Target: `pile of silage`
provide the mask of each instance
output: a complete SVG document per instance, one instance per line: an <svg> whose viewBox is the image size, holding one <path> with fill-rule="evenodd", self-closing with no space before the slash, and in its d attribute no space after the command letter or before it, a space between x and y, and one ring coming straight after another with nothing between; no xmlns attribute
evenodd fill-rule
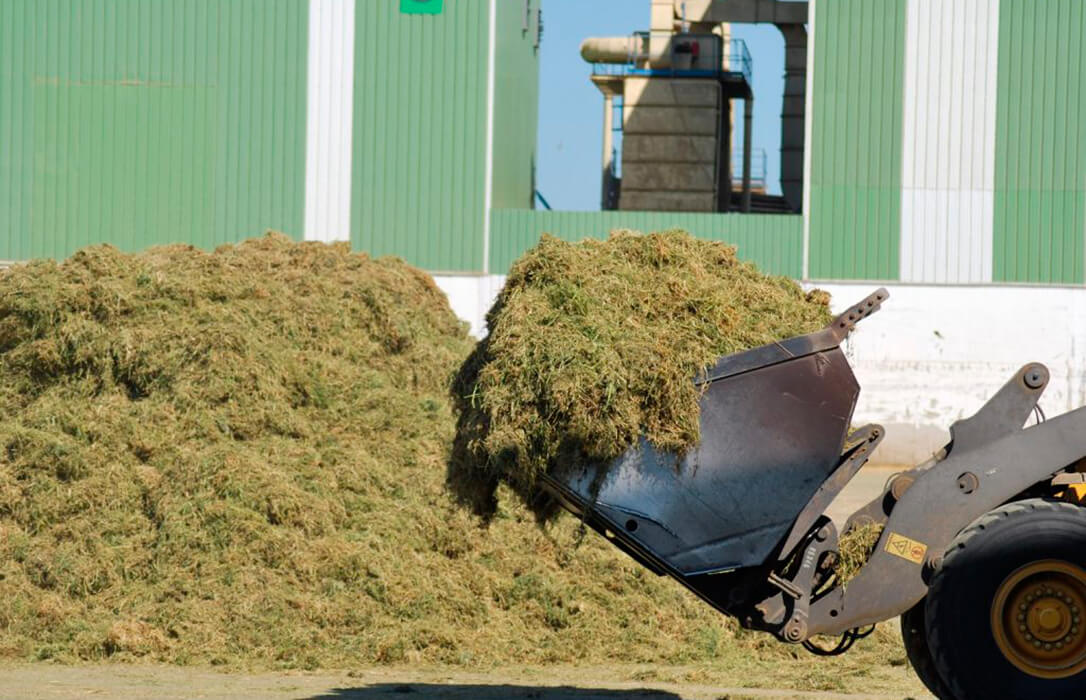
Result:
<svg viewBox="0 0 1086 700"><path fill-rule="evenodd" d="M411 555L380 538L399 528L401 541L424 525L394 522L373 511L395 508L417 474L440 472L452 423L445 397L449 378L470 347L470 339L430 277L398 260L351 254L347 246L292 242L284 236L271 235L207 253L185 246L161 247L133 256L107 246L84 249L62 264L40 260L0 275L0 655L87 658L117 653L143 654L178 662L259 659L293 665L320 662L355 645L379 609L386 557Z"/></svg>
<svg viewBox="0 0 1086 700"><path fill-rule="evenodd" d="M763 274L751 263L738 260L733 246L698 239L681 230L641 235L622 230L604 241L565 242L548 236L516 262L488 317L489 334L459 371L452 392L458 413L458 433L449 467L449 485L459 498L486 516L496 509L495 490L499 482L508 482L543 519L554 511L549 501L537 493L537 478L543 472L609 460L629 449L643 433L654 446L681 453L698 442L699 392L691 380L724 355L819 329L829 321L828 294L818 291L807 294L791 279Z"/></svg>
<svg viewBox="0 0 1086 700"><path fill-rule="evenodd" d="M782 672L798 687L838 688L849 673L866 678L889 658L903 664L900 643L887 633L840 661L814 660L763 635L744 632L669 579L656 577L599 537L573 548L578 524L569 518L541 531L515 499L505 498L486 531L469 513L453 504L444 489L445 463L455 427L447 396L448 379L471 350L471 343L428 277L399 262L349 254L345 248L272 237L207 254L180 246L129 256L108 248L87 249L61 265L40 261L0 276L0 659L137 660L259 668L354 668L371 664L448 664L478 667L533 664L682 664L691 681L722 672L735 682L779 682Z"/></svg>

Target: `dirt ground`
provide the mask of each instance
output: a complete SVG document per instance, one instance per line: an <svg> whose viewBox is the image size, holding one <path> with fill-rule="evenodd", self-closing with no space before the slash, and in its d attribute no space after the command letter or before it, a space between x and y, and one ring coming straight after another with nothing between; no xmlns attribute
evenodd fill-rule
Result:
<svg viewBox="0 0 1086 700"><path fill-rule="evenodd" d="M743 678L725 670L702 667L650 666L573 667L490 669L478 672L443 669L385 667L343 672L238 673L202 668L108 664L92 666L64 666L45 664L0 666L0 699L123 698L238 700L373 700L403 698L452 700L520 698L538 700L617 700L622 697L649 700L724 700L812 698L820 700L853 699L931 699L912 671L905 667L869 669L867 673L838 683L841 691L773 689L795 685L786 678L775 679L771 668L756 678ZM864 467L831 509L831 516L839 522L880 492L894 468ZM828 673L833 673L832 661L826 661Z"/></svg>
<svg viewBox="0 0 1086 700"><path fill-rule="evenodd" d="M731 687L713 681L640 680L636 678L676 678L703 675L704 669L611 667L595 668L497 669L481 673L457 671L393 668L379 668L347 673L221 673L214 670L153 666L130 666L108 665L77 667L38 664L0 668L0 696L9 699L111 698L173 700L196 698L212 700L387 700L398 699L481 700L520 699L545 700L618 700L625 697L643 700L726 700L810 698L820 700L929 698L913 675L899 668L900 688L894 691L844 693Z"/></svg>

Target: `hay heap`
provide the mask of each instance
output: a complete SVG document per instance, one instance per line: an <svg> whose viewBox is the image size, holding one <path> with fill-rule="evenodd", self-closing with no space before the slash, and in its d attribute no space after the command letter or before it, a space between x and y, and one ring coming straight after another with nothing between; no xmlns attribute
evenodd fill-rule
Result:
<svg viewBox="0 0 1086 700"><path fill-rule="evenodd" d="M840 689L851 663L865 675L889 658L904 659L898 639L887 633L841 662L808 659L760 634L745 632L667 578L658 578L598 537L574 549L578 524L569 517L542 531L516 499L504 496L488 530L447 496L444 467L454 432L447 382L472 345L429 277L395 260L373 260L338 247L272 237L206 253L177 246L129 256L107 247L86 249L64 263L36 262L0 277L0 660L133 660L255 668L354 668L375 664L451 664L478 669L500 664L700 664L742 680L788 678L801 687Z"/></svg>
<svg viewBox="0 0 1086 700"><path fill-rule="evenodd" d="M107 247L86 249L63 263L35 262L0 277L0 659L143 660L256 668L348 668L378 663L453 664L476 668L495 664L720 662L722 654L765 647L772 667L789 653L763 637L743 636L731 623L667 579L659 579L600 539L574 549L577 523L568 518L545 532L509 497L486 531L444 491L445 465L454 430L447 383L473 344L428 276L400 262L349 254L346 247L292 242L277 235L206 253L174 246L131 256Z"/></svg>
<svg viewBox="0 0 1086 700"><path fill-rule="evenodd" d="M208 254L186 246L162 247L132 256L107 246L84 249L65 262L39 261L9 270L0 280L0 655L71 659L127 653L184 662L225 662L256 658L292 666L321 662L354 645L382 606L390 557L411 556L404 540L432 523L390 521L389 513L420 473L441 472L451 421L445 397L449 376L470 348L470 338L429 276L399 261L351 254L345 245L299 244L273 234ZM381 540L397 528L400 540Z"/></svg>
<svg viewBox="0 0 1086 700"><path fill-rule="evenodd" d="M681 453L699 441L698 391L690 380L721 356L818 329L829 323L828 295L821 291L805 294L792 279L762 274L753 264L737 260L734 247L695 238L683 231L643 234L616 232L606 241L565 242L546 236L514 265L502 291L487 317L490 333L459 371L452 391L459 417L457 438L449 468L449 485L459 498L486 516L496 509L495 489L500 482L509 483L543 520L554 511L547 499L538 495L535 481L541 472L617 457L634 444L642 432L656 446Z"/></svg>

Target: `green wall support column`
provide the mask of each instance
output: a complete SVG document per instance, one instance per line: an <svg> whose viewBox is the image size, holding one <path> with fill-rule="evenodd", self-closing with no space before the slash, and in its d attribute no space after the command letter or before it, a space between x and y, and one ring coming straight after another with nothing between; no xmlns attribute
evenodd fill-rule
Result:
<svg viewBox="0 0 1086 700"><path fill-rule="evenodd" d="M809 277L816 279L854 279L891 280L899 277L900 214L905 14L906 0L815 0L814 79L812 98L812 120L809 231Z"/></svg>
<svg viewBox="0 0 1086 700"><path fill-rule="evenodd" d="M356 13L350 231L353 247L375 255L396 254L419 267L438 272L483 271L484 196L487 108L487 68L489 3L481 0L448 0L440 14L401 14L398 3L381 0L357 0Z"/></svg>
<svg viewBox="0 0 1086 700"><path fill-rule="evenodd" d="M495 61L492 208L532 208L535 188L534 178L536 141L539 105L539 55L536 43L539 29L537 12L541 0L533 0L529 3L520 2L497 2Z"/></svg>
<svg viewBox="0 0 1086 700"><path fill-rule="evenodd" d="M1001 0L1000 11L993 248L993 281L1020 282L1082 283L1086 216L1086 90L1086 50L1082 49L1086 28L1086 7L1078 0Z"/></svg>

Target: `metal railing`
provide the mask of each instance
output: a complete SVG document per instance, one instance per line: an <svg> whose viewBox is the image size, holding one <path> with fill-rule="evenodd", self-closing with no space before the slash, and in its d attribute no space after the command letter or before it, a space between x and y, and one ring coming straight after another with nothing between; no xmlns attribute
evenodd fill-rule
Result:
<svg viewBox="0 0 1086 700"><path fill-rule="evenodd" d="M593 75L604 75L623 76L628 75L682 77L727 77L737 80L741 78L752 85L752 59L746 44L742 39L734 38L728 42L728 50L717 55L715 51L708 56L692 53L690 40L711 39L721 40L716 34L666 34L670 41L671 68L650 68L640 67L647 62L651 36L650 32L634 32L635 40L631 42L631 48L624 63L592 63ZM688 67L674 67L689 63Z"/></svg>
<svg viewBox="0 0 1086 700"><path fill-rule="evenodd" d="M612 162L612 168L614 177L621 178L621 155L623 143L624 131L624 95L615 95L612 102L612 141L613 145Z"/></svg>
<svg viewBox="0 0 1086 700"><path fill-rule="evenodd" d="M751 191L766 191L767 183L767 155L765 149L759 148L751 150ZM740 149L732 154L732 189L738 189L742 187L743 173L743 153Z"/></svg>
<svg viewBox="0 0 1086 700"><path fill-rule="evenodd" d="M741 73L748 84L752 84L752 58L745 41L737 38L732 38L729 43L729 50L727 54L727 59L726 70L732 72L736 72L736 67L740 68L737 72Z"/></svg>

